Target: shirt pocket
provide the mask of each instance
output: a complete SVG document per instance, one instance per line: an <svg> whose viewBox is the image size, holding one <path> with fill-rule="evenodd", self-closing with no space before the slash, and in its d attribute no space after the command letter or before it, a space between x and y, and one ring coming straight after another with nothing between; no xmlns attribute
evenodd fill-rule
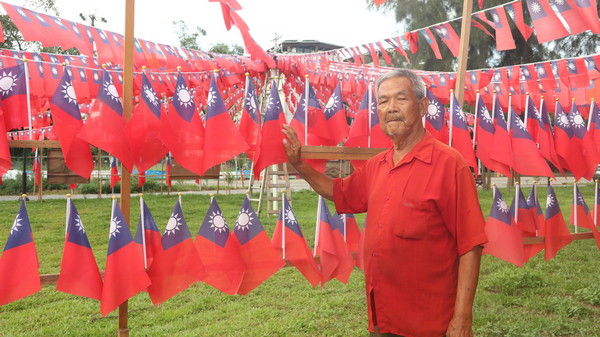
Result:
<svg viewBox="0 0 600 337"><path fill-rule="evenodd" d="M435 215L436 209L432 201L420 201L416 202L412 201L401 201L399 206L400 210L399 215L393 226L393 234L400 238L407 239L417 240L426 238L429 232Z"/></svg>

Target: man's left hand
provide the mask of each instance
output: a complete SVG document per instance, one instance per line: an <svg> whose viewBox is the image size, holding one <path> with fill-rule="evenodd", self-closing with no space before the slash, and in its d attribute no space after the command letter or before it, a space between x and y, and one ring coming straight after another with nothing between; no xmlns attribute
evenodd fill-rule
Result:
<svg viewBox="0 0 600 337"><path fill-rule="evenodd" d="M448 328L446 332L446 337L473 337L472 324L472 319L459 317L453 317L450 322Z"/></svg>

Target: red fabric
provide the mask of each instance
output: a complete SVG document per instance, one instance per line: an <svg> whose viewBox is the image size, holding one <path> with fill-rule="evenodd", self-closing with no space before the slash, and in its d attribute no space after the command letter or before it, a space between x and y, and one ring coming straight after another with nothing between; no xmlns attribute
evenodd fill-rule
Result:
<svg viewBox="0 0 600 337"><path fill-rule="evenodd" d="M42 175L40 158L38 153L36 151L35 157L33 162L33 166L34 186L41 186L42 182Z"/></svg>
<svg viewBox="0 0 600 337"><path fill-rule="evenodd" d="M331 214L324 200L325 199L319 198L319 215L318 240L316 248L316 256L320 256L320 261L322 285L335 278L343 283L347 283L354 266L354 262L343 236L344 227L344 223L341 217L337 214Z"/></svg>
<svg viewBox="0 0 600 337"><path fill-rule="evenodd" d="M116 186L117 182L121 181L116 162L114 158L113 158L111 162L110 177L109 184L111 188L112 189Z"/></svg>
<svg viewBox="0 0 600 337"><path fill-rule="evenodd" d="M458 257L486 242L483 216L480 209L473 177L467 164L458 153L427 134L403 159L394 165L392 161L392 149L369 159L365 166L344 179L335 179L333 194L337 211L341 213L358 213L367 211L364 254L367 299L369 314L369 328L372 332L375 324L381 333L392 333L409 336L440 336L444 334L453 313L457 281Z"/></svg>
<svg viewBox="0 0 600 337"><path fill-rule="evenodd" d="M449 49L454 57L457 57L459 53L460 38L454 29L448 22L441 24L433 27L434 30L440 38L446 45Z"/></svg>
<svg viewBox="0 0 600 337"><path fill-rule="evenodd" d="M483 254L491 255L520 267L525 264L525 257L524 248L521 230L515 225L513 221L508 224L495 218L492 210L485 224L485 232L489 240L484 246ZM507 206L505 201L496 189L497 196L494 202L500 201L505 208ZM513 220L513 215L508 215L511 220ZM509 212L508 207L505 211Z"/></svg>
<svg viewBox="0 0 600 337"><path fill-rule="evenodd" d="M578 16L578 20L585 22L587 27L595 34L600 34L600 23L598 15L597 6L597 0L582 1L572 0L567 0L567 3L573 7L576 8Z"/></svg>
<svg viewBox="0 0 600 337"><path fill-rule="evenodd" d="M252 85L246 94L244 102L244 106L239 126L239 132L249 146L250 148L245 152L252 161L257 160L260 141L260 118L256 93L254 89L254 85ZM253 119L251 114L248 110L249 108L255 111L257 122ZM248 78L248 81L253 81L253 78Z"/></svg>
<svg viewBox="0 0 600 337"><path fill-rule="evenodd" d="M166 167L165 171L165 182L168 187L171 188L172 186L171 174L172 164L170 160L171 159L167 159Z"/></svg>
<svg viewBox="0 0 600 337"><path fill-rule="evenodd" d="M508 177L512 176L509 166L498 161L492 156L493 150L493 142L495 131L493 132L488 131L487 128L482 127L483 119L485 119L491 126L493 128L492 120L490 115L481 98L479 98L477 102L477 110L478 120L476 128L476 154L481 163L491 170L502 174Z"/></svg>
<svg viewBox="0 0 600 337"><path fill-rule="evenodd" d="M368 98L369 92L367 89L364 94L349 131L348 139L344 145L348 147L360 147L383 148L388 148L391 144L391 140L383 132L380 126L375 104L375 99L373 96L370 103Z"/></svg>
<svg viewBox="0 0 600 337"><path fill-rule="evenodd" d="M363 234L358 225L355 218L352 214L347 214L342 216L346 217L345 218L345 222L346 242L348 249L349 253L353 255L353 258L356 266L362 269L362 263L360 260L361 241L362 241Z"/></svg>
<svg viewBox="0 0 600 337"><path fill-rule="evenodd" d="M224 247L222 247L207 239L199 235L196 236L195 245L201 260L205 267L207 274L203 282L227 294L231 295L236 294L240 286L245 270L245 266L239 251L239 243L231 239L233 234L231 233Z"/></svg>
<svg viewBox="0 0 600 337"><path fill-rule="evenodd" d="M495 29L496 47L498 51L515 49L516 47L506 13L503 7L499 7L497 8L491 9L487 12L490 12L493 18L492 22Z"/></svg>
<svg viewBox="0 0 600 337"><path fill-rule="evenodd" d="M534 30L530 26L525 23L524 19L524 15L521 0L513 3L505 6L505 8L511 8L514 16L512 18L515 24L525 40L526 42L532 34Z"/></svg>
<svg viewBox="0 0 600 337"><path fill-rule="evenodd" d="M274 102L271 109L272 114L269 114L269 107L267 107L267 111L261 131L261 140L258 159L254 163L254 167L253 169L255 177L258 178L262 170L270 165L287 162L287 157L283 143L284 136L281 131L283 126L286 122L280 102L276 84L273 84L270 95L269 102Z"/></svg>
<svg viewBox="0 0 600 337"><path fill-rule="evenodd" d="M99 300L101 298L102 286L102 281L98 267L92 251L82 246L66 241L64 248L59 278L56 287L59 291L79 296L82 296Z"/></svg>
<svg viewBox="0 0 600 337"><path fill-rule="evenodd" d="M432 33L429 28L425 28L425 29L420 30L420 32L425 39L427 44L430 46L436 59L442 59L442 58L437 41Z"/></svg>
<svg viewBox="0 0 600 337"><path fill-rule="evenodd" d="M543 228L540 236L544 236L545 250L544 255L546 260L551 260L558 252L561 249L573 241L573 239L568 229L559 206L555 205L558 209L558 213L550 217L546 217ZM557 203L558 201L553 190L550 192L551 188L549 185L549 200L553 197L553 202ZM549 213L547 209L545 213Z"/></svg>
<svg viewBox="0 0 600 337"><path fill-rule="evenodd" d="M38 269L38 260L34 243L31 242L26 244L4 251L0 259L0 305L4 305L38 292L41 288L40 275Z"/></svg>
<svg viewBox="0 0 600 337"><path fill-rule="evenodd" d="M12 87L5 91L0 98L4 115L5 126L7 131L29 126L28 120L26 86L25 70L23 64L17 64L16 66L7 68L0 69L2 74L12 77L13 81Z"/></svg>
<svg viewBox="0 0 600 337"><path fill-rule="evenodd" d="M560 38L569 35L568 31L564 27L552 8L549 1L527 0L527 5L537 38L540 43L546 42Z"/></svg>
<svg viewBox="0 0 600 337"><path fill-rule="evenodd" d="M450 141L451 146L457 150L462 155L465 160L473 169L477 169L477 165L473 147L472 141L466 120L466 116L459 105L455 95L452 92L452 103L450 111L452 120L452 130Z"/></svg>
<svg viewBox="0 0 600 337"><path fill-rule="evenodd" d="M511 128L509 132L511 144L513 169L517 172L524 175L555 177L545 160L539 151L535 143L525 128L523 123L515 112L510 112L510 121Z"/></svg>
<svg viewBox="0 0 600 337"><path fill-rule="evenodd" d="M391 67L393 64L390 55L388 54L381 41L376 42L376 43L387 65Z"/></svg>
<svg viewBox="0 0 600 337"><path fill-rule="evenodd" d="M6 42L5 41L5 37L2 25L0 22L0 43Z"/></svg>
<svg viewBox="0 0 600 337"><path fill-rule="evenodd" d="M3 110L0 107L0 179L12 166L12 161L10 153L10 149L8 144L7 131L5 127L4 118L3 114L4 114Z"/></svg>

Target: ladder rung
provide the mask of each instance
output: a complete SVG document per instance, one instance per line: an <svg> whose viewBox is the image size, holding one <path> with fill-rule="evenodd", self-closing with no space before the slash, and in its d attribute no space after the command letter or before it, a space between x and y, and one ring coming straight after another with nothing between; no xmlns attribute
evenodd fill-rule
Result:
<svg viewBox="0 0 600 337"><path fill-rule="evenodd" d="M271 188L289 188L289 185L287 184L268 184L268 187Z"/></svg>
<svg viewBox="0 0 600 337"><path fill-rule="evenodd" d="M254 198L250 198L249 201L257 202L261 200L260 199Z"/></svg>
<svg viewBox="0 0 600 337"><path fill-rule="evenodd" d="M268 200L271 201L281 201L281 197L268 197Z"/></svg>
<svg viewBox="0 0 600 337"><path fill-rule="evenodd" d="M277 171L270 171L269 174L272 175L284 175L288 174L284 171L279 170Z"/></svg>
<svg viewBox="0 0 600 337"><path fill-rule="evenodd" d="M268 210L268 212L266 213L271 214L279 214L280 212L280 210Z"/></svg>

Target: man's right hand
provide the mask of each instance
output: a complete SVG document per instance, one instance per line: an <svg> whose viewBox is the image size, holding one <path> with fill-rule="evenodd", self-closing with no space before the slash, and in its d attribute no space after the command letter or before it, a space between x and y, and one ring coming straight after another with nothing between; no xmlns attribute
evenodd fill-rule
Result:
<svg viewBox="0 0 600 337"><path fill-rule="evenodd" d="M283 125L282 131L285 135L287 137L283 139L283 143L288 159L288 161L291 165L296 166L302 162L301 157L301 144L299 140L295 131L288 125Z"/></svg>

